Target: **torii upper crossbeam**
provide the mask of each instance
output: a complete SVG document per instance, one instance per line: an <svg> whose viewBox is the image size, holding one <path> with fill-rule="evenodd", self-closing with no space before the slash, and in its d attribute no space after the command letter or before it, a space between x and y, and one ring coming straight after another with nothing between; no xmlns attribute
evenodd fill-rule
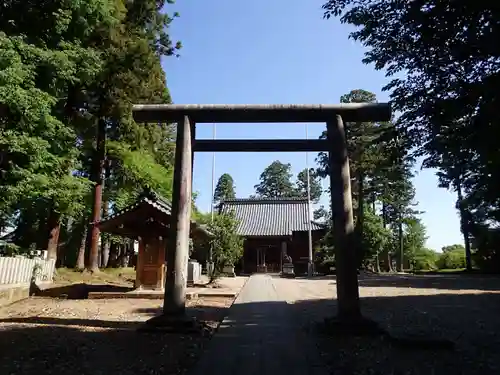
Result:
<svg viewBox="0 0 500 375"><path fill-rule="evenodd" d="M342 104L233 104L138 104L133 106L133 117L138 122L177 122L185 116L189 116L190 120L195 123L266 123L309 122L328 122L338 114L347 122L387 121L391 116L391 110L389 105L385 103L344 103Z"/></svg>

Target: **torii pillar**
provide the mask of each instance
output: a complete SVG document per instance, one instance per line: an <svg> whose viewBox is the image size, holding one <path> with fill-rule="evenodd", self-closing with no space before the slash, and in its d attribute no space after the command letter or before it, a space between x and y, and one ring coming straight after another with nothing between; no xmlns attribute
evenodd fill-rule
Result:
<svg viewBox="0 0 500 375"><path fill-rule="evenodd" d="M355 250L353 211L352 205L349 162L344 127L342 117L338 114L334 120L327 122L327 138L330 146L329 155L331 204L335 246L336 272L338 315L339 320L354 321L361 319L358 283L356 268L356 255Z"/></svg>
<svg viewBox="0 0 500 375"><path fill-rule="evenodd" d="M164 329L171 332L198 329L196 321L188 318L185 313L189 250L190 220L191 216L193 159L192 146L192 137L193 125L188 116L184 116L181 120L177 122L177 131L172 199L170 232L167 238L167 266L163 310L163 314L147 321L143 330L156 329Z"/></svg>
<svg viewBox="0 0 500 375"><path fill-rule="evenodd" d="M167 249L167 270L163 314L175 317L184 316L185 310L188 266L189 250L189 242L192 196L192 179L193 167L192 162L193 158L192 147L192 126L189 116L184 116L182 120L177 123L177 136L176 143L171 215L172 221Z"/></svg>

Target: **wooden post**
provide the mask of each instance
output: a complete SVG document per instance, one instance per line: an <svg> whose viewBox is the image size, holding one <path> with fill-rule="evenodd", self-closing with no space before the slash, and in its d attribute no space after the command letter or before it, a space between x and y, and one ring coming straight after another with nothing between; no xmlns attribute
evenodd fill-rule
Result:
<svg viewBox="0 0 500 375"><path fill-rule="evenodd" d="M167 274L165 288L164 304L163 309L164 315L177 316L184 316L185 310L189 249L190 222L191 210L192 168L192 156L191 147L192 143L191 132L191 126L189 117L184 116L183 121L178 122L177 127L177 132L173 187L172 200L170 237L168 237L167 266Z"/></svg>
<svg viewBox="0 0 500 375"><path fill-rule="evenodd" d="M137 260L136 267L136 279L135 283L134 288L138 289L142 286L143 270L144 264L145 244L145 240L143 237L139 237L139 244Z"/></svg>
<svg viewBox="0 0 500 375"><path fill-rule="evenodd" d="M158 263L160 271L160 289L164 291L165 282L166 278L165 277L166 269L165 265L166 257L166 241L165 237L161 236L159 238L158 250L159 252Z"/></svg>
<svg viewBox="0 0 500 375"><path fill-rule="evenodd" d="M361 319L356 260L353 215L350 180L349 161L342 117L337 115L336 120L327 123L327 135L331 148L329 154L331 202L335 245L338 316L339 320L357 320Z"/></svg>
<svg viewBox="0 0 500 375"><path fill-rule="evenodd" d="M287 243L286 241L282 241L281 245L280 258L280 273L284 272L283 271L283 259L284 257L287 253Z"/></svg>

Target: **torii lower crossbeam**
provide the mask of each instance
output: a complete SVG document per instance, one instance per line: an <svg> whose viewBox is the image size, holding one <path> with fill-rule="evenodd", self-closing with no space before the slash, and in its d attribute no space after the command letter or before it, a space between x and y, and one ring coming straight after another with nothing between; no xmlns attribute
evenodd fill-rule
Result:
<svg viewBox="0 0 500 375"><path fill-rule="evenodd" d="M318 152L322 151L325 152L329 150L329 142L325 139L313 139L309 140L301 139L295 139L281 140L283 139L255 140L250 139L244 140L203 140L194 140L194 152Z"/></svg>

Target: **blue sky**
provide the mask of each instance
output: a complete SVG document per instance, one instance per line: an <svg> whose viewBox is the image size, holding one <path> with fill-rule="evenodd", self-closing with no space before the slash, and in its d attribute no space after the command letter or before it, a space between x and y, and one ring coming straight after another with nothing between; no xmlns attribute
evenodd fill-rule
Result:
<svg viewBox="0 0 500 375"><path fill-rule="evenodd" d="M179 11L181 17L172 22L171 33L173 39L182 41L181 57L165 59L163 65L172 97L176 104L256 104L339 103L340 96L354 89L364 89L375 93L379 101L388 101L388 93L380 91L389 79L372 67L361 64L364 50L360 44L348 39L351 28L334 19L327 21L322 19L321 0L300 1L296 0L256 0L249 2L230 0L195 1L179 0L176 4L168 7L169 12ZM437 250L446 245L462 242L455 207L455 194L439 188L433 170L419 170L414 182L417 193L418 209L426 212L421 216L428 232L427 246ZM291 163L295 175L306 166L305 153L217 153L216 158L216 177L228 172L234 178L238 197L246 197L253 193L261 171L274 160ZM262 138L305 138L305 124L217 124L217 139ZM195 155L194 190L198 192L197 206L203 210L210 210L212 154L199 153ZM197 138L212 138L212 124L199 124L197 128ZM317 138L324 128L325 124L309 124L309 136ZM316 154L310 153L309 160L311 167ZM320 203L327 205L328 199L325 193ZM324 181L325 189L329 185Z"/></svg>

